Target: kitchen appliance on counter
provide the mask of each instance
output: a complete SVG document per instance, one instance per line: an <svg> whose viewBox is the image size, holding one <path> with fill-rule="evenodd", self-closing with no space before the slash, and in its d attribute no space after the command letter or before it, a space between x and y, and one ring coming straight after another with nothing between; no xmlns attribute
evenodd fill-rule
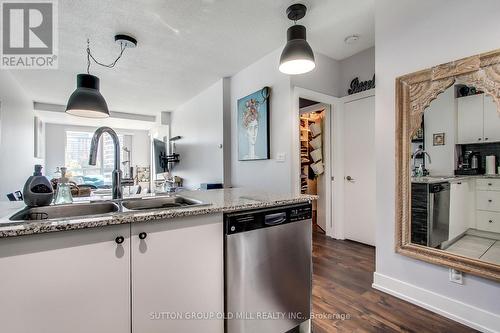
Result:
<svg viewBox="0 0 500 333"><path fill-rule="evenodd" d="M225 288L225 312L227 318L225 322L226 333L270 332L287 332L293 329L302 332L310 332L312 278L312 205L308 203L227 214L224 216ZM262 314L283 314L273 318L263 319Z"/></svg>
<svg viewBox="0 0 500 333"><path fill-rule="evenodd" d="M465 151L458 169L454 171L456 175L477 175L484 174L484 169L483 171L482 165L481 154L478 152L469 151Z"/></svg>
<svg viewBox="0 0 500 333"><path fill-rule="evenodd" d="M412 207L411 230L411 241L416 244L423 245L435 248L440 248L443 242L447 241L449 237L450 194L450 182L441 182L428 184L422 183L412 183Z"/></svg>

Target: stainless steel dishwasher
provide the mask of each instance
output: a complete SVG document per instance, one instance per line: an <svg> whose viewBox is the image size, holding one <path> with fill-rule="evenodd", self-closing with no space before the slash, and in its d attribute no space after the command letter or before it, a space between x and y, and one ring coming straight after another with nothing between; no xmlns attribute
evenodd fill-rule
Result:
<svg viewBox="0 0 500 333"><path fill-rule="evenodd" d="M227 214L224 218L225 240L225 310L226 316L225 333L253 333L257 332L274 333L283 333L293 330L299 332L310 332L312 277L312 207L309 203Z"/></svg>
<svg viewBox="0 0 500 333"><path fill-rule="evenodd" d="M450 185L447 181L435 184L429 184L428 231L428 246L436 248L441 247L442 243L448 241L449 237L449 221L450 199Z"/></svg>

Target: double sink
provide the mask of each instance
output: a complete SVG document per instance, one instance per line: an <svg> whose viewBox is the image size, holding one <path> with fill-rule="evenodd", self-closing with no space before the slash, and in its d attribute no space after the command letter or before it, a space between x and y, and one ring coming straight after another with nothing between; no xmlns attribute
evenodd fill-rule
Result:
<svg viewBox="0 0 500 333"><path fill-rule="evenodd" d="M63 218L69 218L82 217L94 215L100 215L119 212L135 211L159 209L167 209L204 206L209 204L197 200L181 196L166 196L164 197L153 197L129 199L117 201L101 201L86 203L80 203L60 205L54 205L42 207L27 207L13 215L10 219L12 221L35 220L47 220Z"/></svg>

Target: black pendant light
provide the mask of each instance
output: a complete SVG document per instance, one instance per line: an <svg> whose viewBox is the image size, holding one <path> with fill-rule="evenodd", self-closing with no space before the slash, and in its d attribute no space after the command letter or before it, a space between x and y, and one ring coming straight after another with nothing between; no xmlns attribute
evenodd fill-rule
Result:
<svg viewBox="0 0 500 333"><path fill-rule="evenodd" d="M106 101L99 91L99 78L89 74L77 74L77 88L71 95L68 101L66 111L68 113L77 116L93 118L105 118L109 117L109 112Z"/></svg>
<svg viewBox="0 0 500 333"><path fill-rule="evenodd" d="M115 35L115 41L120 44L120 53L113 63L109 64L103 64L97 61L91 53L89 44L89 40L87 40L87 74L77 74L77 88L71 95L68 101L66 109L66 113L77 116L92 118L105 118L109 117L109 110L106 101L99 91L100 85L100 81L98 77L90 74L90 60L93 60L98 65L109 68L113 68L121 57L126 47L134 47L137 45L137 41L132 37L125 35Z"/></svg>
<svg viewBox="0 0 500 333"><path fill-rule="evenodd" d="M307 73L315 68L315 63L314 54L312 49L306 40L306 28L302 25L296 25L296 24L287 29L287 43L281 55L279 69L283 73L293 75ZM307 9L303 4L294 4L287 8L287 17L295 22L305 16Z"/></svg>

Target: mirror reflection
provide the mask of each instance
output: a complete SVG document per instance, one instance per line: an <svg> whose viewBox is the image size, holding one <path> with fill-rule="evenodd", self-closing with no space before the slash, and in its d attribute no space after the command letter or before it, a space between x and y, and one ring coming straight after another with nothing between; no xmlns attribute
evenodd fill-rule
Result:
<svg viewBox="0 0 500 333"><path fill-rule="evenodd" d="M474 87L460 84L455 84L438 96L424 112L421 126L412 134L410 164L411 172L411 242L416 244L444 250L456 254L500 265L500 170L498 162L500 155L500 114L492 98Z"/></svg>

